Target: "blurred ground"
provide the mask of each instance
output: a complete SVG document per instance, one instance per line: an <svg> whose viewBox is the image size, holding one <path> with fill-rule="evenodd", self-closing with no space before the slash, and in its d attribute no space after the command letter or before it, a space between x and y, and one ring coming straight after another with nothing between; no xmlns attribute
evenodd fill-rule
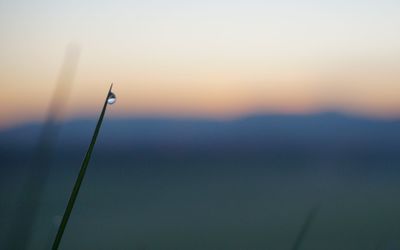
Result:
<svg viewBox="0 0 400 250"><path fill-rule="evenodd" d="M378 249L400 249L400 203L397 196L400 192L399 169L400 157L392 146L396 146L396 123L390 122L393 131L389 131L386 122L374 122L368 133L360 132L359 136L350 132L349 122L342 122L342 130L319 134L317 128L306 132L290 128L273 130L261 134L273 134L282 142L269 146L246 125L240 125L242 141L237 137L238 133L228 129L229 124L219 124L220 128L208 130L213 136L207 137L206 129L198 127L199 122L189 123L176 122L172 127L165 121L158 121L159 127L147 125L142 128L126 126L126 131L120 128L114 137L110 137L116 125L114 121L106 121L61 245L61 249L290 249L310 209L319 204L320 208L301 249ZM85 152L85 147L89 141L92 120L79 124L81 131L73 130L74 122L65 125L44 195L31 243L31 249L45 249L50 247L52 241ZM12 221L15 204L29 156L29 138L25 135L26 145L18 148L12 148L19 143L8 143L9 147L2 145L1 232L0 246L5 242L4 233ZM346 140L345 136L332 147L334 140L329 138L347 133L355 135L352 140ZM117 136L128 132L141 134L136 142L128 136ZM390 132L394 135L376 145L375 138L387 138L383 135ZM2 134L3 138L18 138L9 131ZM312 134L309 141L296 139L298 134L305 137ZM76 131L79 137L76 141L68 131ZM369 126L358 124L359 131ZM22 131L30 131L27 126Z"/></svg>

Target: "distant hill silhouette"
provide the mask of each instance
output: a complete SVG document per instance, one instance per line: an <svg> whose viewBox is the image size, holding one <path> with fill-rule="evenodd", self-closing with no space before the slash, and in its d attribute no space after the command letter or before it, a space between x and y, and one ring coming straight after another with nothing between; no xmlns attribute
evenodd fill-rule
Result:
<svg viewBox="0 0 400 250"><path fill-rule="evenodd" d="M400 121L372 119L341 114L332 112L306 115L256 115L225 121L206 119L172 118L107 118L104 122L97 146L97 151L115 154L127 160L134 155L184 157L201 156L227 158L254 158L261 159L270 157L287 158L329 158L383 159L400 161ZM15 152L28 151L35 143L41 124L31 123L0 131L0 155L3 159L7 159ZM63 123L58 145L59 152L83 151L90 139L97 119L76 119Z"/></svg>

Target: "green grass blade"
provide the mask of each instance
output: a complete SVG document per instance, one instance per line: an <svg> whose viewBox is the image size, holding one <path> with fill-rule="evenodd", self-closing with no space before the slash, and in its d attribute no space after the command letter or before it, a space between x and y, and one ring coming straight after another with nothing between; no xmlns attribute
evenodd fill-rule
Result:
<svg viewBox="0 0 400 250"><path fill-rule="evenodd" d="M94 146L96 142L97 137L99 133L108 103L107 101L112 89L112 85L111 85L106 97L102 110L95 129L92 139L84 159L81 166L79 174L77 178L71 194L61 222L56 235L52 248L53 250L57 250L59 246L64 232L70 216L73 208L81 185L87 168L89 163Z"/></svg>
<svg viewBox="0 0 400 250"><path fill-rule="evenodd" d="M306 235L310 228L310 227L314 220L318 211L319 211L319 206L315 206L317 207L312 208L308 214L306 218L304 223L301 228L292 247L292 250L299 250L304 240Z"/></svg>

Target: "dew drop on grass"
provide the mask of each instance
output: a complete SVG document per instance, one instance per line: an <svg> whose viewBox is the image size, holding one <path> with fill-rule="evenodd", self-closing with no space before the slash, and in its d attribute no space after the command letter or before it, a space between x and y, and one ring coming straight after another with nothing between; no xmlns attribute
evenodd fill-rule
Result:
<svg viewBox="0 0 400 250"><path fill-rule="evenodd" d="M107 103L110 104L114 104L116 101L116 95L114 93L110 92L109 97L108 95Z"/></svg>

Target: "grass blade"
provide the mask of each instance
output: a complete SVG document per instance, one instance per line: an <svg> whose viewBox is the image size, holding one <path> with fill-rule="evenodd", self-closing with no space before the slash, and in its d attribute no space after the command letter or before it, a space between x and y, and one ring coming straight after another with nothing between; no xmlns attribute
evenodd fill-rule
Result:
<svg viewBox="0 0 400 250"><path fill-rule="evenodd" d="M318 211L319 211L319 206L315 206L317 207L312 208L308 214L303 225L302 226L292 247L292 250L299 250L304 240L306 235L310 228L310 227L314 220Z"/></svg>
<svg viewBox="0 0 400 250"><path fill-rule="evenodd" d="M70 216L76 200L81 185L87 168L89 163L94 146L96 142L97 137L99 133L108 103L108 98L111 93L112 87L112 83L108 92L99 118L96 127L90 144L84 159L81 166L79 174L77 178L71 194L66 208L61 222L56 235L52 248L53 250L57 250L61 241L64 232Z"/></svg>
<svg viewBox="0 0 400 250"><path fill-rule="evenodd" d="M40 132L39 138L33 152L32 158L29 164L24 171L26 176L21 189L12 218L9 231L6 237L5 249L28 249L30 240L35 229L35 225L37 214L40 208L40 204L51 167L51 157L53 154L54 147L57 141L60 128L59 120L62 116L66 104L68 100L79 59L80 49L74 45L70 45L66 50L64 60L59 74L59 78L56 83L56 88L53 94L45 120Z"/></svg>

